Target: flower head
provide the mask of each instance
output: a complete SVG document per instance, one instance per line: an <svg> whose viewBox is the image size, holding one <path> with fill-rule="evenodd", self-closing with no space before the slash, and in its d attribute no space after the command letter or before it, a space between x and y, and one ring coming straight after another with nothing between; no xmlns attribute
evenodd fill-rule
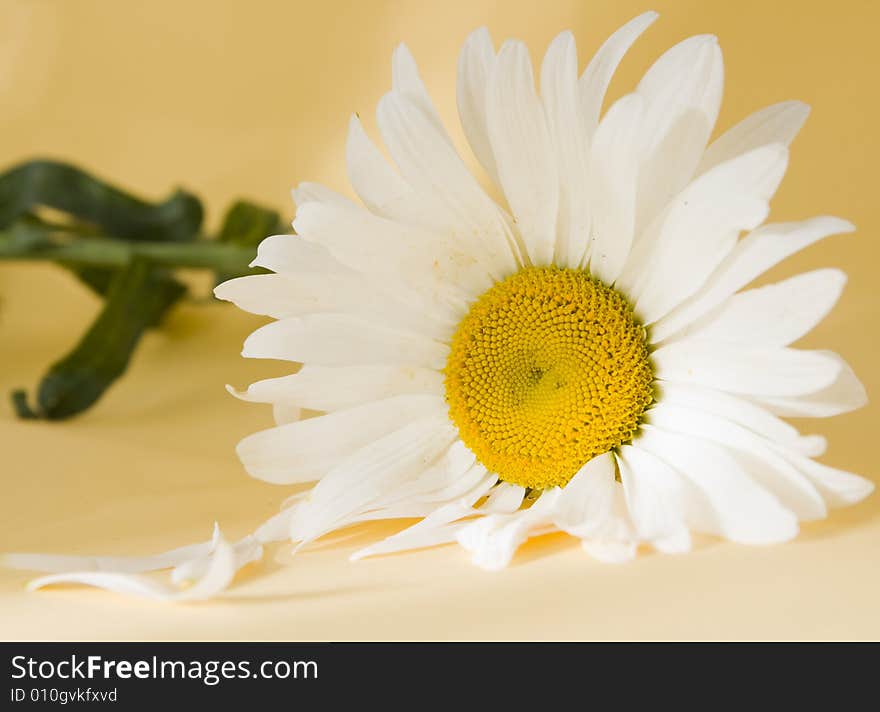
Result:
<svg viewBox="0 0 880 712"><path fill-rule="evenodd" d="M352 117L347 148L348 173L360 204L312 183L297 188L296 235L271 236L261 246L255 263L276 273L229 281L216 294L250 311L278 318L248 338L243 355L304 363L293 375L253 384L241 397L275 405L279 425L244 439L238 453L251 475L274 483L317 483L278 520L294 540L304 543L350 523L378 518L419 517L421 522L355 555L360 556L458 540L488 569L504 566L529 534L561 529L581 539L586 550L602 559L628 558L642 542L663 551L687 551L692 530L747 543L771 543L794 537L800 520L823 518L829 505L852 504L872 490L867 480L817 463L824 439L800 434L778 416L827 416L863 405L865 393L850 369L834 353L789 347L829 312L845 283L839 270L821 269L770 286L738 291L786 256L829 234L852 230L847 222L831 217L762 226L787 164L788 146L809 113L805 105L791 101L764 109L708 143L720 106L723 78L721 51L711 35L688 38L660 57L634 90L603 111L603 97L617 63L655 16L652 12L630 21L604 44L579 78L574 38L564 32L548 47L537 90L526 46L509 40L497 52L486 29L470 35L459 59L458 98L460 118L473 153L504 198L493 202L456 150L405 46L393 53L393 89L378 103L378 125L393 166ZM290 420L300 407L324 412L315 418Z"/></svg>
<svg viewBox="0 0 880 712"><path fill-rule="evenodd" d="M495 202L468 168L446 132L407 48L393 53L393 89L378 102L378 124L392 166L353 116L347 144L348 173L359 203L309 182L294 190L296 234L268 237L253 263L274 273L226 281L215 293L248 311L276 318L246 339L244 356L300 362L297 373L252 384L241 398L273 405L277 426L244 439L237 450L250 475L277 484L315 483L251 536L227 545L218 528L212 541L141 559L14 555L6 564L55 572L32 585L75 581L167 600L207 598L227 586L236 569L261 556L264 542L290 538L300 546L355 522L416 516L418 523L355 554L354 558L458 541L483 568L503 568L528 536L558 529L580 539L586 552L604 561L626 560L643 544L663 552L687 551L694 531L753 545L794 538L800 521L824 518L829 507L854 504L874 488L861 477L817 463L825 439L800 433L780 416L826 417L863 406L866 394L852 371L836 353L791 348L831 310L846 281L839 269L821 269L756 289L748 284L786 257L829 235L853 230L845 220L823 216L796 223L763 224L787 164L788 146L807 117L807 106L789 101L759 111L709 143L719 109L724 78L720 48L712 36L689 37L658 58L636 88L602 112L611 75L627 49L656 17L650 12L627 23L602 46L581 76L572 34L557 36L544 57L537 91L527 49L510 40L497 51L484 28L468 37L459 60L457 105L470 148L504 200ZM185 594L130 575L173 565L173 580L198 580Z"/></svg>

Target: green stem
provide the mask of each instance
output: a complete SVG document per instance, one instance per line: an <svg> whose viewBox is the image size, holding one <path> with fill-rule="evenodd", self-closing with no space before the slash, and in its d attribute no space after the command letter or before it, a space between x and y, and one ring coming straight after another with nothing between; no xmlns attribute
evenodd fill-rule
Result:
<svg viewBox="0 0 880 712"><path fill-rule="evenodd" d="M124 267L137 257L148 259L151 263L171 268L205 268L224 273L245 273L255 254L255 249L203 239L185 243L140 241L134 242L108 237L101 238L78 236L73 240L60 238L56 233L30 233L26 236L13 229L0 232L0 260L46 260L79 266L98 267Z"/></svg>

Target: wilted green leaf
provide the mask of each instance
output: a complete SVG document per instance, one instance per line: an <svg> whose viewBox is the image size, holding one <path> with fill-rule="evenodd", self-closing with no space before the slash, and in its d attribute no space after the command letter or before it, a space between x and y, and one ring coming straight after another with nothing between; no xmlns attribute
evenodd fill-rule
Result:
<svg viewBox="0 0 880 712"><path fill-rule="evenodd" d="M37 405L33 410L28 406L24 394L20 391L13 394L13 401L19 415L23 417L38 417L54 420L68 418L85 410L98 400L103 393L125 370L140 338L146 328L157 323L175 301L183 295L186 289L163 272L142 259L135 259L127 268L118 271L111 282L103 309L78 345L65 357L51 367L38 388Z"/></svg>
<svg viewBox="0 0 880 712"><path fill-rule="evenodd" d="M62 211L117 238L136 241L140 240L184 242L196 239L202 222L203 212L200 200L185 192L178 191L161 203L151 204L122 191L69 164L42 160L28 162L13 168L0 176L0 227L5 227L43 206ZM104 296L114 278L115 270L63 264L95 292Z"/></svg>
<svg viewBox="0 0 880 712"><path fill-rule="evenodd" d="M190 194L179 190L166 200L157 204L151 204L122 191L71 165L52 161L42 160L29 162L13 168L0 176L0 227L8 226L18 218L42 206L57 209L101 228L114 237L131 240L174 241L187 241L195 239L200 229L203 213L200 201Z"/></svg>

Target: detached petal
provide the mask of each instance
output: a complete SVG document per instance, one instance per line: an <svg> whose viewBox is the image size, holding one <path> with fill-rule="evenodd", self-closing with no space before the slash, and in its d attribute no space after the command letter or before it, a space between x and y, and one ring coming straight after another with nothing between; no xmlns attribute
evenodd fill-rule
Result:
<svg viewBox="0 0 880 712"><path fill-rule="evenodd" d="M101 571L84 571L55 574L39 578L28 584L28 590L36 590L50 585L65 584L82 584L120 593L138 596L165 602L194 602L214 597L226 589L231 582L238 568L234 549L218 531L214 544L214 549L201 576L190 587L181 590L135 574Z"/></svg>

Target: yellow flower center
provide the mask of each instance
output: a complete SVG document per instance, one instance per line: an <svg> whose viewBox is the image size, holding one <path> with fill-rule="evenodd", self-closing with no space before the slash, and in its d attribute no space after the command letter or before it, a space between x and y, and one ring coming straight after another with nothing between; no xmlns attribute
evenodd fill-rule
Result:
<svg viewBox="0 0 880 712"><path fill-rule="evenodd" d="M642 415L653 399L653 373L649 358L645 328L636 320L631 306L621 294L583 271L545 267L524 269L489 288L472 306L456 330L445 370L446 397L451 417L465 443L485 467L505 481L535 489L564 485L591 459L633 439Z"/></svg>

